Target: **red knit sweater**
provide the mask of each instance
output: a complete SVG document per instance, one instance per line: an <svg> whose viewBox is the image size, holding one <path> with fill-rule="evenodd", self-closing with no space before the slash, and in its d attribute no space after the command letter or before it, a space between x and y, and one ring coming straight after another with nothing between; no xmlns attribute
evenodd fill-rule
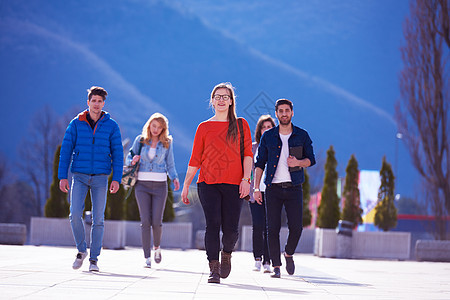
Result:
<svg viewBox="0 0 450 300"><path fill-rule="evenodd" d="M240 137L239 126L236 142L228 142L226 138L228 127L228 121L206 121L199 124L195 135L192 153L188 166L200 167L200 173L198 178L198 182L204 182L208 184L214 184L223 183L239 185L243 177L243 168L241 163L240 148ZM248 156L253 157L252 150L252 142L250 129L246 120L242 119L244 134L244 156Z"/></svg>

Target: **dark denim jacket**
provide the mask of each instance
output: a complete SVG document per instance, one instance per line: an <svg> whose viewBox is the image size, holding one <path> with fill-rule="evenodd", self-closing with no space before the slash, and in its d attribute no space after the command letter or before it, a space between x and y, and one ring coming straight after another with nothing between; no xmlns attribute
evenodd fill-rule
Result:
<svg viewBox="0 0 450 300"><path fill-rule="evenodd" d="M270 186L277 167L281 151L282 143L279 133L279 126L277 126L264 132L258 148L258 155L256 159L255 167L258 167L264 170L267 162L266 176L264 183L268 186ZM293 125L293 131L288 141L289 147L303 146L303 158L308 158L311 162L312 167L316 162L311 139L306 131ZM294 185L298 185L304 183L304 175L303 168L298 171L290 172L292 183Z"/></svg>

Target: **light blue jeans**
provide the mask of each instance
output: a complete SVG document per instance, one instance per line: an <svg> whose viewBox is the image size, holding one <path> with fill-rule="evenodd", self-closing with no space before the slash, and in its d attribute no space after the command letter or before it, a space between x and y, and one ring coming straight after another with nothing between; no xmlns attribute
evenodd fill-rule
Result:
<svg viewBox="0 0 450 300"><path fill-rule="evenodd" d="M79 252L87 252L87 246L85 238L85 230L83 220L83 212L85 207L84 202L88 191L90 188L92 205L92 220L90 254L90 260L97 261L102 247L104 228L104 216L108 183L108 175L91 175L79 173L73 173L70 201L70 213L69 217L76 246Z"/></svg>

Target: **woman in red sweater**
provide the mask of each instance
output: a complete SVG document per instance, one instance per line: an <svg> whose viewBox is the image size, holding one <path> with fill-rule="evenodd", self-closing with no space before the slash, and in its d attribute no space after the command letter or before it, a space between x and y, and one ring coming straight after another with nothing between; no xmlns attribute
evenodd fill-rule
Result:
<svg viewBox="0 0 450 300"><path fill-rule="evenodd" d="M222 83L215 86L211 94L210 103L215 113L213 117L199 124L195 135L192 153L187 171L181 196L184 203L189 204L188 194L190 185L198 169L200 169L197 185L199 198L205 215L206 222L205 245L210 268L209 283L220 283L220 278L227 278L231 269L231 253L238 238L238 225L243 198L249 194L250 188L250 178L252 163L252 142L250 129L246 120L242 118L243 133L239 129L239 123L236 112L234 89L231 83ZM244 135L244 158L242 164L240 149L240 138L242 133ZM223 250L220 249L220 238L219 234L221 229L223 234L222 238ZM219 263L219 251L222 255Z"/></svg>

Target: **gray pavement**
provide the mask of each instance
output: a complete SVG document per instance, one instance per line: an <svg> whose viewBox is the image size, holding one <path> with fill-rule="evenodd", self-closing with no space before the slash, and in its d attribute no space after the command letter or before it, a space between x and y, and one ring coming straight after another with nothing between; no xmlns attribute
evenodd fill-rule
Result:
<svg viewBox="0 0 450 300"><path fill-rule="evenodd" d="M354 260L321 258L308 254L295 254L296 273L290 277L282 267L282 277L278 279L270 278L269 274L252 271L253 259L251 252L234 252L232 258L232 270L230 276L219 284L208 284L207 280L209 272L205 252L197 250L175 250L163 249L161 264L153 264L152 269L144 268L143 254L141 248L128 248L124 250L112 250L104 249L99 259L100 273L88 273L88 261L78 270L72 270L71 266L76 252L75 248L39 246L14 246L0 245L0 299L142 299L299 299L450 299L450 263L441 263L406 261L366 260Z"/></svg>

